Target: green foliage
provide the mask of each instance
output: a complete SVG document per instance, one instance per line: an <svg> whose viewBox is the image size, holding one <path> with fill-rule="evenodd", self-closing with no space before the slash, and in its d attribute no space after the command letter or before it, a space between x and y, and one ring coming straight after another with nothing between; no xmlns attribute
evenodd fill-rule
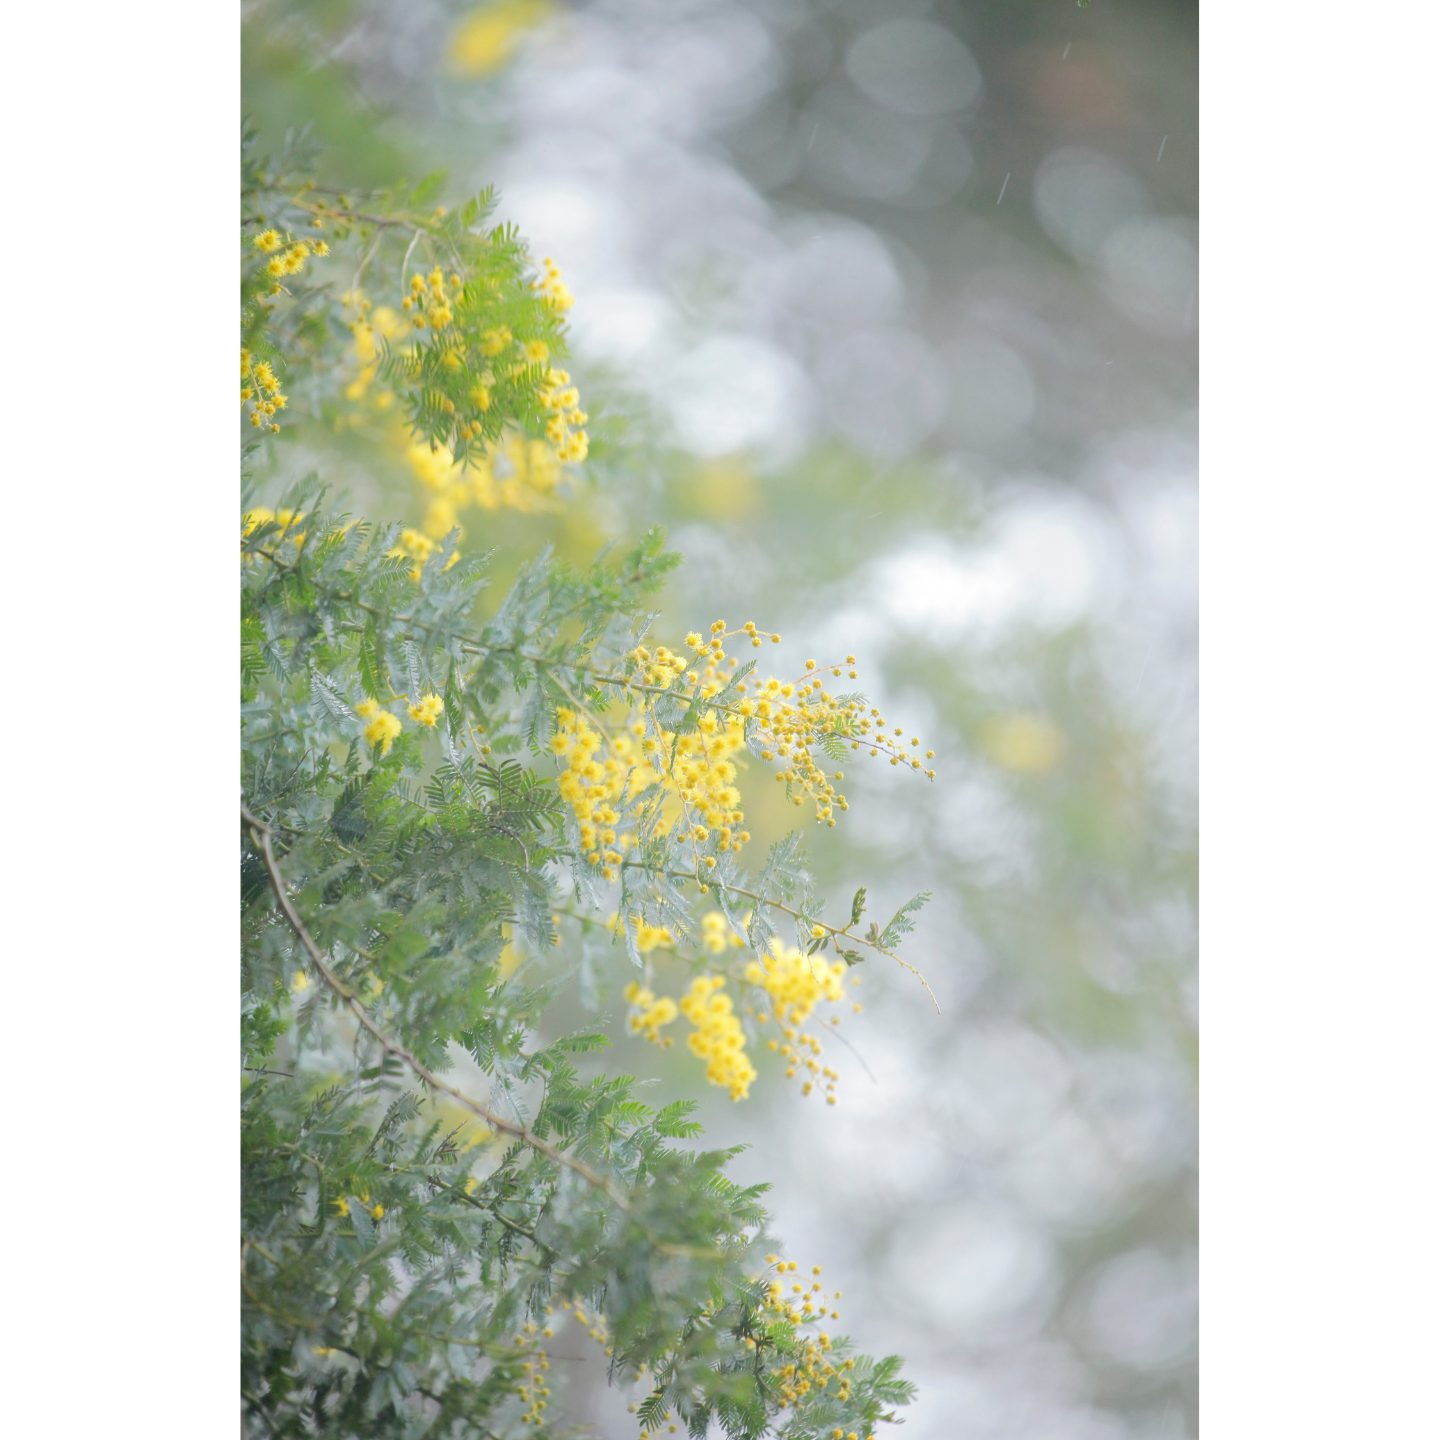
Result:
<svg viewBox="0 0 1440 1440"><path fill-rule="evenodd" d="M894 947L903 935L914 932L914 922L912 918L931 898L930 892L923 892L913 897L902 906L879 934L877 943L882 947L887 948Z"/></svg>
<svg viewBox="0 0 1440 1440"><path fill-rule="evenodd" d="M262 1436L501 1436L548 1433L539 1365L550 1314L582 1306L613 1383L639 1386L639 1421L650 1429L672 1417L692 1434L821 1436L836 1428L865 1436L912 1397L894 1358L875 1362L776 1307L769 1293L764 1186L740 1187L724 1174L733 1151L704 1151L689 1098L650 1106L633 1078L600 1069L620 991L644 960L628 924L619 940L603 922L611 911L670 927L681 946L715 906L762 951L784 921L806 942L823 905L802 868L798 836L777 842L757 877L725 854L702 885L683 836L662 826L653 796L625 797L635 841L613 884L587 864L546 749L562 707L604 714L634 695L623 669L674 558L657 532L579 569L542 553L492 592L486 558L447 564L448 548L418 567L397 550L400 529L343 514L314 477L247 521L241 545L242 1277L242 1381L247 1429ZM454 259L467 278L454 294L454 334L474 342L496 325L562 347L557 312L536 298L524 246L510 230L484 230L484 201L435 217L433 184L356 204L283 177L285 166L246 159L242 337L256 355L286 355L323 410L340 388L338 299L325 288L270 297L253 238L263 223L295 234L323 219L344 275L401 237ZM466 451L455 425L478 422L476 443L538 424L534 369L492 387L489 409L462 408L474 370L446 366L444 331L423 341L419 360L385 359L413 433ZM680 735L734 701L731 687L707 698L657 702L650 721ZM884 930L856 936L864 889L832 939L889 950L926 896L909 902ZM794 1367L829 1367L834 1375L797 1393ZM427 696L444 700L433 725L417 717ZM372 730L382 710L398 733Z"/></svg>

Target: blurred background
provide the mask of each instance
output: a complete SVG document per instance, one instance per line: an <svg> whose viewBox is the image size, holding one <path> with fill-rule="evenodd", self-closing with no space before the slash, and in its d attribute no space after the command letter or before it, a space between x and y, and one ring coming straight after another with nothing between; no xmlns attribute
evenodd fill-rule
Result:
<svg viewBox="0 0 1440 1440"><path fill-rule="evenodd" d="M448 199L495 183L502 215L559 264L574 295L572 368L590 414L593 452L567 503L548 514L487 513L466 528L522 554L548 542L577 561L658 521L687 559L663 601L669 641L719 615L785 632L787 656L857 654L871 699L937 751L935 784L876 765L846 777L852 812L808 846L822 891L844 898L864 882L880 917L921 888L935 892L904 952L930 979L941 1013L902 969L863 966L865 1010L826 1059L843 1073L840 1105L826 1110L769 1067L743 1105L703 1085L692 1061L626 1041L615 1063L698 1099L713 1142L750 1144L733 1172L773 1182L772 1211L790 1254L845 1290L844 1329L872 1353L901 1352L922 1393L908 1420L912 1440L1175 1440L1195 1433L1196 1239L1196 12L1176 0L705 0L462 4L423 0L255 0L243 7L245 107L266 144L309 124L329 183L361 189L446 170ZM286 427L267 486L319 466L369 514L415 523L423 502L402 455L378 456L320 421ZM598 1365L574 1368L560 1413L601 1437L635 1433ZM757 842L789 823L762 792L753 804Z"/></svg>

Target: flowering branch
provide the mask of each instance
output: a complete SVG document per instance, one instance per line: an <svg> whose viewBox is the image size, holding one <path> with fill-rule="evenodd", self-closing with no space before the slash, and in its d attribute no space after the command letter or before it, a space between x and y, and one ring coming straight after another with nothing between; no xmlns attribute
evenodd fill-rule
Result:
<svg viewBox="0 0 1440 1440"><path fill-rule="evenodd" d="M929 995L938 1014L940 1010L938 1000L923 973L915 966L884 946L845 927L836 927L819 922L781 901L715 876L703 876L698 873L653 866L644 861L631 859L622 862L622 868L634 868L676 879L695 881L703 888L714 887L745 897L753 902L784 913L803 924L819 926L828 937L836 940L845 939L873 950L898 964L916 977Z"/></svg>

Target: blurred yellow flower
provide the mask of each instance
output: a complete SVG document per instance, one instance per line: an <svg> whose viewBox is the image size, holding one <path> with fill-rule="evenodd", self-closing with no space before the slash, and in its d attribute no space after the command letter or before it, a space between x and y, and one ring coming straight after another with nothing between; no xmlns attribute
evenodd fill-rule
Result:
<svg viewBox="0 0 1440 1440"><path fill-rule="evenodd" d="M498 959L497 966L499 975L502 980L509 980L520 967L523 957L512 944L507 942Z"/></svg>
<svg viewBox="0 0 1440 1440"><path fill-rule="evenodd" d="M470 11L458 24L450 40L449 57L452 70L461 75L473 77L487 75L501 68L513 58L520 37L543 22L554 11L552 0L493 0Z"/></svg>
<svg viewBox="0 0 1440 1440"><path fill-rule="evenodd" d="M409 713L419 724L434 728L440 714L444 712L444 701L438 694L431 692L421 697L417 703L409 705Z"/></svg>
<svg viewBox="0 0 1440 1440"><path fill-rule="evenodd" d="M741 456L717 459L703 464L680 482L684 499L700 517L721 521L747 519L759 513L761 497L754 472Z"/></svg>
<svg viewBox="0 0 1440 1440"><path fill-rule="evenodd" d="M1019 712L991 718L982 726L978 737L981 750L994 765L1019 773L1036 775L1046 773L1056 765L1064 749L1064 734L1054 723L1044 716Z"/></svg>

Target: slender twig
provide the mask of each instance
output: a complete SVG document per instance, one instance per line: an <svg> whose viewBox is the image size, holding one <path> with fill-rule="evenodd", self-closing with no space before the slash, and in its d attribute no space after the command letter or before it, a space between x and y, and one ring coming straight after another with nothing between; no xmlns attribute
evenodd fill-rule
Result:
<svg viewBox="0 0 1440 1440"><path fill-rule="evenodd" d="M360 282L364 271L379 245L381 236L381 231L377 228L376 232L369 246L358 263L351 282L350 291L352 295L358 296Z"/></svg>
<svg viewBox="0 0 1440 1440"><path fill-rule="evenodd" d="M823 1031L828 1039L836 1039L849 1049L872 1082L878 1084L877 1078L865 1060L864 1056L855 1044L836 1027L832 1027Z"/></svg>
<svg viewBox="0 0 1440 1440"><path fill-rule="evenodd" d="M621 1211L631 1211L630 1201L593 1167L547 1142L527 1127L510 1121L434 1073L408 1049L380 1027L354 993L333 970L290 899L284 878L273 853L270 827L241 804L241 817L261 858L282 915L296 935L324 983L345 1005L386 1054L401 1060L426 1086L450 1097L496 1131L510 1136L555 1164L572 1171L609 1198Z"/></svg>
<svg viewBox="0 0 1440 1440"><path fill-rule="evenodd" d="M301 1329L313 1329L312 1322L279 1311L264 1302L247 1283L242 1274L240 1283L242 1291L253 1307L291 1327Z"/></svg>
<svg viewBox="0 0 1440 1440"><path fill-rule="evenodd" d="M552 906L552 914L572 919L582 925L602 929L612 929L611 922L593 915L589 915L577 910L561 906Z"/></svg>
<svg viewBox="0 0 1440 1440"><path fill-rule="evenodd" d="M308 204L297 200L292 202L299 208L328 219L344 222L352 222L390 228L407 228L415 222L403 217L385 217L358 211L338 209L318 204Z"/></svg>
<svg viewBox="0 0 1440 1440"><path fill-rule="evenodd" d="M524 1226L505 1215L497 1208L488 1205L467 1193L462 1188L451 1185L433 1174L427 1174L425 1178L428 1186L432 1189L446 1194L457 1200L483 1212L497 1221L505 1228L528 1239L556 1260L560 1258L558 1252L546 1242L538 1237L532 1229Z"/></svg>
<svg viewBox="0 0 1440 1440"><path fill-rule="evenodd" d="M404 290L404 283L410 257L423 232L420 228L416 228L409 245L402 259L400 278L401 289Z"/></svg>

